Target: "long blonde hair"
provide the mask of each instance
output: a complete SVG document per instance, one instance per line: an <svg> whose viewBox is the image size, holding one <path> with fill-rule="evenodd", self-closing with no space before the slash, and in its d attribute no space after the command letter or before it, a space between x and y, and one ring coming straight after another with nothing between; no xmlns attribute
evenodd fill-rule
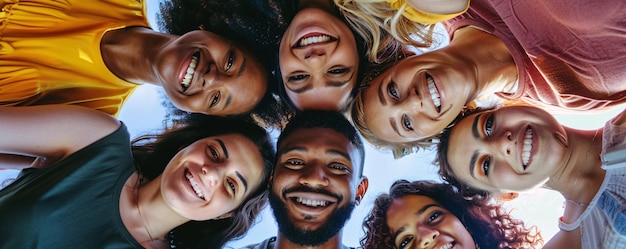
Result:
<svg viewBox="0 0 626 249"><path fill-rule="evenodd" d="M398 9L393 8L384 0L334 0L335 4L339 9L344 17L347 23L364 39L366 47L366 55L369 61L376 63L380 63L397 58L398 55L403 54L408 46L412 46L420 48L430 47L433 42L433 37L434 25L430 25L414 22L408 19L401 14L403 10L408 7L406 3Z"/></svg>

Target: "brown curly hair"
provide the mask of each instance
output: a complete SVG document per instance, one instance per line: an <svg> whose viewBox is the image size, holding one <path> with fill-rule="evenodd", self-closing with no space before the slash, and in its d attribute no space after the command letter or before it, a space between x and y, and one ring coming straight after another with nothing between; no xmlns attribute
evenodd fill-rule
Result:
<svg viewBox="0 0 626 249"><path fill-rule="evenodd" d="M391 240L392 236L387 225L387 211L393 200L409 195L419 195L431 198L437 202L454 215L462 222L476 243L479 249L540 248L543 244L543 240L536 227L526 228L523 221L512 218L506 210L499 205L490 204L488 199L482 199L478 198L468 199L460 195L452 185L425 181L417 181L411 182L404 180L398 180L390 187L389 194L383 194L377 197L373 209L366 217L363 224L366 235L359 241L364 249L396 249L395 245Z"/></svg>

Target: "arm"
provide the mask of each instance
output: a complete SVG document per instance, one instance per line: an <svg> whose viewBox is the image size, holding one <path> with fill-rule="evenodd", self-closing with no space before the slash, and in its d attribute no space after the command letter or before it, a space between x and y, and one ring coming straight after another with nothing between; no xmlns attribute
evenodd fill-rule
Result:
<svg viewBox="0 0 626 249"><path fill-rule="evenodd" d="M562 230L558 232L544 245L543 249L557 249L561 248L576 249L580 249L582 245L581 244L581 234L580 227L572 231L564 231Z"/></svg>
<svg viewBox="0 0 626 249"><path fill-rule="evenodd" d="M116 130L120 124L116 119L107 114L83 107L66 105L50 105L46 106L0 107L0 153L21 155L33 157L39 157L41 161L47 162L36 166L44 166L58 160L62 159L94 142Z"/></svg>

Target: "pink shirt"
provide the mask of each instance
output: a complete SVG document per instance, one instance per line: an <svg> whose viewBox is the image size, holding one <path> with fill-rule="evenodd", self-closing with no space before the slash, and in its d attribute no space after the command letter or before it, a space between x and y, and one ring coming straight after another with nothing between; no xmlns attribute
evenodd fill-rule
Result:
<svg viewBox="0 0 626 249"><path fill-rule="evenodd" d="M574 110L582 111L612 106L626 102L626 1L620 0L573 1L568 0L472 0L468 11L464 14L443 23L451 37L455 30L469 25L477 27L494 35L504 42L512 54L519 71L519 86L514 94L498 94L502 97L509 99L520 99L533 103L539 103Z"/></svg>

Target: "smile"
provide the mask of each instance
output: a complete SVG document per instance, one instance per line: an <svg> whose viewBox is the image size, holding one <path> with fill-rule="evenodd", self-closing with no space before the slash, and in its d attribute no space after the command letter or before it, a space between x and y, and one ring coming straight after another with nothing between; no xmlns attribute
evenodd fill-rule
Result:
<svg viewBox="0 0 626 249"><path fill-rule="evenodd" d="M324 34L316 34L314 35L307 35L298 40L298 42L292 47L296 48L303 47L310 45L320 44L337 41L337 39L331 36Z"/></svg>
<svg viewBox="0 0 626 249"><path fill-rule="evenodd" d="M199 50L193 54L184 76L181 82L181 84L185 89L188 88L196 72L196 67L197 67L200 55L200 54Z"/></svg>
<svg viewBox="0 0 626 249"><path fill-rule="evenodd" d="M312 207L323 207L327 206L330 202L328 201L320 200L306 199L301 197L297 197L296 196L295 201L303 205L309 206Z"/></svg>
<svg viewBox="0 0 626 249"><path fill-rule="evenodd" d="M192 174L190 173L188 169L185 169L185 177L197 196L201 199L204 200L206 200L202 191L198 184L194 179Z"/></svg>
<svg viewBox="0 0 626 249"><path fill-rule="evenodd" d="M454 246L452 242L447 244L446 244L438 248L439 249L449 249L453 247Z"/></svg>
<svg viewBox="0 0 626 249"><path fill-rule="evenodd" d="M428 74L426 74L426 77L428 89L432 100L438 112L442 111L441 110L441 102L440 95L436 86L435 83L434 79Z"/></svg>
<svg viewBox="0 0 626 249"><path fill-rule="evenodd" d="M523 168L525 169L527 168L530 161L532 146L533 133L531 128L527 127L524 138L522 152L522 160Z"/></svg>

